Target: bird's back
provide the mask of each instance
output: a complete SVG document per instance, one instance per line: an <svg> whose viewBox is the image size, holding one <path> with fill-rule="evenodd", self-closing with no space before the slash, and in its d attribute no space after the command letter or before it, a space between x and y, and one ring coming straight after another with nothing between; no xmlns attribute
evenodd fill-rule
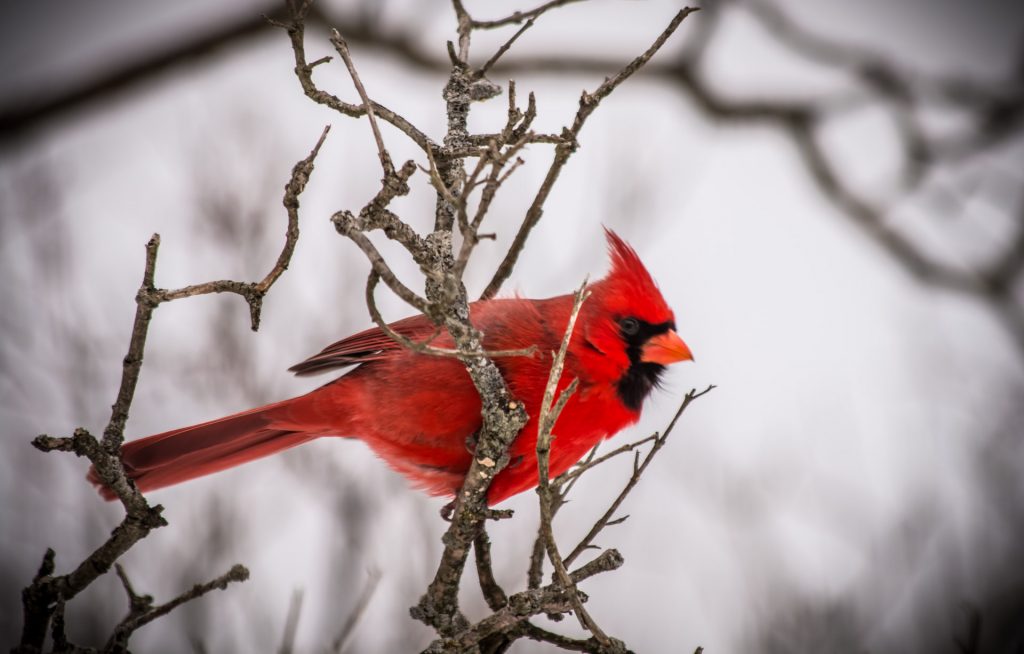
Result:
<svg viewBox="0 0 1024 654"><path fill-rule="evenodd" d="M340 379L310 394L309 401L293 408L306 414L299 419L307 424L320 422L323 435L353 436L363 440L394 469L431 494L450 495L458 490L469 467L476 436L481 426L480 398L464 366L458 359L417 353L396 348L383 357L366 362ZM497 357L496 361L514 397L523 402L531 419L510 450L510 465L497 476L489 496L492 504L537 484L535 447L537 419L553 356L560 345L572 305L571 295L543 300L501 299L476 303L470 308L473 322L484 334L484 348L492 351L537 348L532 356ZM603 438L635 420L636 416L620 407L613 388L590 382L575 355L570 350L560 389L579 376L581 385L558 422L551 463L552 474L560 474ZM449 335L431 341L437 347L454 347ZM434 331L425 321L420 331L425 339Z"/></svg>

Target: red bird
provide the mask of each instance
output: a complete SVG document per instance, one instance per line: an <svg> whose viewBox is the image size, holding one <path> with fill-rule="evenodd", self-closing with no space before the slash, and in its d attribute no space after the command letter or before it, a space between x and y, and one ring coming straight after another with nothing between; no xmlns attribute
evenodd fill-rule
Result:
<svg viewBox="0 0 1024 654"><path fill-rule="evenodd" d="M402 347L376 327L333 344L290 370L302 376L354 365L353 371L307 394L209 422L151 436L124 444L121 452L127 473L144 492L233 467L326 435L359 438L392 467L432 495L453 495L458 491L471 462L474 435L481 427L481 400L460 360L416 353ZM578 377L579 386L559 417L551 450L550 474L556 477L582 458L595 444L639 420L641 407L669 363L693 359L687 346L676 333L673 313L633 249L612 232L607 231L612 267L606 278L591 284L567 352L561 387ZM554 352L559 348L573 304L572 294L541 300L510 298L474 302L470 308L472 322L484 335L484 347L490 351L537 347L537 355L495 359L513 395L522 401L531 419L510 447L510 464L494 478L487 500L493 505L538 484L536 453L537 417ZM416 341L428 340L436 331L428 319L420 315L394 322L391 329ZM447 333L430 343L439 347L454 347ZM108 500L115 496L108 488L99 489ZM89 480L101 486L93 470Z"/></svg>

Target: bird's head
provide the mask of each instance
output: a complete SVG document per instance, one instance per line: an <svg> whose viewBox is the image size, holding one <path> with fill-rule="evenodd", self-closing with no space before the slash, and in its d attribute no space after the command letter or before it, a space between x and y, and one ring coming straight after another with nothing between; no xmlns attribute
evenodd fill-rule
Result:
<svg viewBox="0 0 1024 654"><path fill-rule="evenodd" d="M667 365L693 359L688 347L676 332L675 318L654 281L634 250L612 231L606 229L612 267L606 277L588 286L591 295L581 308L580 325L575 338L578 356L587 359L587 367L616 384L618 394L626 406L637 412L644 399L657 384Z"/></svg>

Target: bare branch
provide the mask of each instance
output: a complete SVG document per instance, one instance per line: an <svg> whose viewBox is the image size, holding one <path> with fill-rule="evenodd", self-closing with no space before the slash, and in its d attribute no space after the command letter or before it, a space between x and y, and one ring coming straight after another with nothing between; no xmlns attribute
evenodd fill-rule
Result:
<svg viewBox="0 0 1024 654"><path fill-rule="evenodd" d="M485 528L482 528L476 538L473 545L477 572L481 590L488 605L492 611L500 610L508 604L508 596L495 579L492 567L491 554L491 543Z"/></svg>
<svg viewBox="0 0 1024 654"><path fill-rule="evenodd" d="M477 76L483 76L509 49L522 34L534 25L536 18L530 18L527 22L508 39L495 53L477 72Z"/></svg>
<svg viewBox="0 0 1024 654"><path fill-rule="evenodd" d="M536 346L522 349L504 350L490 350L474 351L436 347L428 345L440 334L440 329L435 330L434 334L424 341L420 342L415 341L393 330L382 317L376 304L375 297L375 289L380 279L376 271L371 271L367 281L366 296L366 302L372 319L387 336L407 349L418 353L436 356L449 357L464 359L477 357L496 358L525 356L530 358L538 352Z"/></svg>
<svg viewBox="0 0 1024 654"><path fill-rule="evenodd" d="M573 482L577 479L584 473L593 468L607 461L620 455L634 450L658 438L657 434L652 435L631 443L626 444L595 459L582 462L560 477L561 482Z"/></svg>
<svg viewBox="0 0 1024 654"><path fill-rule="evenodd" d="M294 71L306 96L314 101L349 117L360 117L370 109L379 117L398 129L424 150L434 149L438 146L422 132L401 116L376 102L369 102L362 106L344 102L337 97L318 88L313 81L312 74L314 67L322 63L322 58L311 64L306 62L304 45L305 11L294 8L289 22L274 21L274 24L285 29L291 41L295 63Z"/></svg>
<svg viewBox="0 0 1024 654"><path fill-rule="evenodd" d="M331 41L342 58L351 76L353 82L362 101L377 145L379 157L385 177L394 174L394 167L389 153L384 145L382 136L377 124L373 106L353 63L347 43L335 28L332 32Z"/></svg>
<svg viewBox="0 0 1024 654"><path fill-rule="evenodd" d="M332 218L338 232L346 236L360 248L369 261L374 271L387 285L398 296L416 309L429 316L436 315L432 308L426 300L411 290L400 281L390 268L374 245L355 225L355 219L348 211L336 213Z"/></svg>
<svg viewBox="0 0 1024 654"><path fill-rule="evenodd" d="M467 651L486 637L499 633L506 633L530 617L542 614L563 614L575 609L562 583L554 583L542 588L527 590L510 596L506 606L473 625L468 625L451 637L436 641L423 652L452 651ZM622 566L624 561L621 555L613 548L603 552L594 560L569 574L569 580L573 586L597 574L614 570Z"/></svg>
<svg viewBox="0 0 1024 654"><path fill-rule="evenodd" d="M154 309L161 303L204 293L228 290L242 294L249 301L254 330L258 325L260 300L288 266L298 235L298 196L303 190L313 169L313 162L327 134L326 127L312 152L293 168L291 179L285 188L284 204L290 215L285 244L280 256L268 275L258 283L214 282L169 292L155 287L155 272L160 239L155 233L146 245L146 257L142 282L136 296L136 312L117 396L101 442L83 428L76 429L72 438L55 438L44 435L35 438L32 445L45 452L59 450L86 457L93 464L88 479L107 489L120 500L125 510L125 517L108 538L69 574L53 577L53 553L48 551L49 572L38 577L23 592L24 621L21 647L31 651L41 649L49 623L57 606L62 606L110 569L119 558L152 530L166 525L160 505L152 507L128 478L120 459L120 446L142 365L149 326ZM169 611L195 595L181 598L159 608L163 613L141 614L122 626L125 640L137 627ZM241 580L242 566L236 566L228 574L212 583ZM122 571L121 576L131 599L136 597Z"/></svg>
<svg viewBox="0 0 1024 654"><path fill-rule="evenodd" d="M55 604L70 600L110 568L117 559L153 529L167 524L161 516L162 507L151 507L126 476L118 454L141 367L149 324L153 311L159 302L153 300L155 268L160 236L154 235L146 245L146 258L142 283L136 297L137 308L127 355L124 359L121 382L102 443L84 429L76 429L71 439L55 439L42 435L32 442L41 451L72 451L79 456L85 456L92 462L97 479L114 492L125 508L126 516L109 538L70 574L56 577L40 576L22 593L25 617L21 646L40 648ZM49 551L46 560L52 573L53 557Z"/></svg>
<svg viewBox="0 0 1024 654"><path fill-rule="evenodd" d="M518 24L524 21L532 22L546 12L551 9L575 3L582 0L549 0L549 1L533 9L526 11L517 11L510 15L504 18L492 20L474 20L471 24L473 29L491 29L513 24Z"/></svg>
<svg viewBox="0 0 1024 654"><path fill-rule="evenodd" d="M607 526L613 522L613 516L628 495L639 481L641 476L658 452L664 445L680 417L693 401L705 395L715 388L714 384L699 392L692 390L685 396L679 408L662 435L656 438L652 447L645 456L642 462L639 462L639 453L637 453L633 473L623 489L606 511L595 523L587 534L565 558L565 565L571 565L586 549L590 548L595 537Z"/></svg>
<svg viewBox="0 0 1024 654"><path fill-rule="evenodd" d="M285 242L281 252L271 271L261 281L253 283L224 280L201 283L173 290L158 289L154 287L148 291L147 301L159 303L205 294L227 292L236 294L245 299L249 306L252 330L256 331L259 326L263 299L270 288L288 267L299 236L299 220L298 216L299 196L304 190L314 169L314 163L331 125L327 125L309 155L295 164L289 181L286 185L282 202L288 214L288 223ZM156 236L158 246L160 237Z"/></svg>
<svg viewBox="0 0 1024 654"><path fill-rule="evenodd" d="M136 296L136 311L128 351L123 361L122 375L116 401L113 406L110 419L104 431L103 444L104 449L111 453L116 452L123 441L123 433L135 391L142 364L149 324L153 311L160 301L153 298L155 291L154 280L156 260L161 238L155 233L146 245L146 259L142 283Z"/></svg>
<svg viewBox="0 0 1024 654"><path fill-rule="evenodd" d="M331 648L335 654L340 654L362 618L376 590L382 575L380 571L375 568L369 571L367 580L354 606L348 615L338 635L333 642Z"/></svg>
<svg viewBox="0 0 1024 654"><path fill-rule="evenodd" d="M261 281L256 284L256 289L261 293L265 294L289 266L299 235L299 198L305 189L314 169L314 163L331 128L330 124L326 125L313 148L307 157L296 163L293 167L290 179L285 186L285 191L282 202L288 214L288 222L285 243L276 263L269 273ZM258 327L258 314L256 323Z"/></svg>
<svg viewBox="0 0 1024 654"><path fill-rule="evenodd" d="M472 21L461 0L452 0L452 4L456 15L459 46L458 52L456 56L452 58L453 68L467 67L469 55L470 37L473 26Z"/></svg>
<svg viewBox="0 0 1024 654"><path fill-rule="evenodd" d="M187 602L200 597L216 589L225 590L230 583L244 581L249 578L249 572L244 566L236 564L228 572L209 582L195 585L190 589L167 603L153 607L150 606L151 601L136 605L126 618L118 624L105 649L109 651L126 651L128 641L133 633L143 626L169 613L179 606ZM133 591L129 591L134 605L137 599ZM130 585L125 581L126 589L130 589Z"/></svg>
<svg viewBox="0 0 1024 654"><path fill-rule="evenodd" d="M119 564L114 564L115 571L129 599L129 611L130 615L134 615L143 614L151 608L154 600L152 596L148 595L141 596L136 593L123 567Z"/></svg>
<svg viewBox="0 0 1024 654"><path fill-rule="evenodd" d="M554 567L556 578L566 590L581 625L591 632L601 644L606 645L611 642L585 609L558 550L552 527L552 493L549 470L550 451L553 435L552 431L559 415L579 383L575 380L554 400L560 381L565 358L579 312L588 295L585 282L575 293L574 302L560 348L553 361L541 405L536 446L538 469L538 485L537 490L540 500L540 530L543 534L548 557Z"/></svg>
<svg viewBox="0 0 1024 654"><path fill-rule="evenodd" d="M562 142L557 145L552 163L506 255L482 294L481 299L493 298L511 273L530 233L542 217L544 205L562 169L577 148L577 139L586 121L602 100L623 82L644 66L664 44L686 17L697 9L686 8L676 14L669 24L646 51L628 64L613 77L605 80L593 94L583 92L575 118L571 127L563 130Z"/></svg>
<svg viewBox="0 0 1024 654"><path fill-rule="evenodd" d="M292 594L287 615L282 637L282 642L277 654L292 654L294 650L294 645L303 604L304 594L301 589L295 589Z"/></svg>

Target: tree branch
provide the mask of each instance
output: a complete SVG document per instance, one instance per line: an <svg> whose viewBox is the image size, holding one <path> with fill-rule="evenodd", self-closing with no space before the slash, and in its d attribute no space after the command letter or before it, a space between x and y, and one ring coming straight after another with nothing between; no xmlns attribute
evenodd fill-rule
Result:
<svg viewBox="0 0 1024 654"><path fill-rule="evenodd" d="M113 566L119 558L152 530L166 525L161 506L151 506L127 476L120 459L120 449L126 424L143 362L147 335L153 312L161 303L210 292L244 290L243 295L250 304L254 329L258 326L260 300L288 266L298 235L298 197L304 189L313 168L313 163L327 134L326 127L312 153L294 166L283 200L289 216L285 244L275 265L264 279L257 283L213 282L171 291L159 289L155 286L155 272L160 239L155 233L146 245L146 255L142 282L136 296L136 312L127 352L123 362L121 380L110 418L101 442L81 427L69 438L58 438L42 435L33 440L33 446L45 452L56 451L71 452L89 459L92 464L90 479L112 491L124 506L125 518L112 532L109 538L67 575L53 576L55 554L49 549L40 572L22 594L24 620L21 641L16 651L33 652L41 650L48 626L57 607L62 607ZM241 566L237 566L225 577L230 581L241 580ZM162 606L168 611L189 598ZM130 584L125 587L133 598Z"/></svg>
<svg viewBox="0 0 1024 654"><path fill-rule="evenodd" d="M225 590L230 583L244 581L249 578L249 571L244 566L236 564L229 571L209 582L198 584L166 603L152 607L152 598L148 596L140 598L135 594L122 569L118 565L118 573L129 596L131 607L128 616L118 624L105 647L105 652L127 652L128 641L133 633L147 624L169 613L182 604L200 597L216 589Z"/></svg>
<svg viewBox="0 0 1024 654"><path fill-rule="evenodd" d="M363 103L378 150L379 157L385 177L395 174L394 167L389 153L384 145L382 136L377 124L373 104L369 98L352 60L347 43L335 28L332 32L331 41L342 58L351 76L354 85Z"/></svg>
<svg viewBox="0 0 1024 654"><path fill-rule="evenodd" d="M606 526L617 523L612 518L622 503L639 481L641 476L658 452L664 445L679 419L692 402L713 390L716 386L710 385L700 393L693 389L685 396L679 408L662 435L656 437L652 446L641 463L639 459L639 453L636 453L632 475L623 489L606 511L595 523L587 534L565 558L565 565L571 565L586 549L590 548L594 539Z"/></svg>
<svg viewBox="0 0 1024 654"><path fill-rule="evenodd" d="M543 216L543 207L564 166L578 147L578 137L587 119L602 101L624 81L645 66L676 30L685 18L697 9L685 8L676 14L668 25L647 50L624 67L613 77L605 80L593 94L583 91L579 103L579 108L570 128L565 128L561 136L562 142L556 146L554 159L526 214L509 250L482 294L481 299L493 298L510 275L531 231Z"/></svg>
<svg viewBox="0 0 1024 654"><path fill-rule="evenodd" d="M299 235L299 221L298 217L299 197L304 190L314 169L314 163L331 125L327 125L309 155L295 164L289 181L286 185L282 203L286 208L288 219L285 243L274 266L262 280L253 283L228 280L211 281L172 290L149 288L148 300L157 304L203 294L229 292L241 296L249 305L252 330L256 331L259 327L263 299L270 288L288 267ZM156 236L158 245L160 238Z"/></svg>

